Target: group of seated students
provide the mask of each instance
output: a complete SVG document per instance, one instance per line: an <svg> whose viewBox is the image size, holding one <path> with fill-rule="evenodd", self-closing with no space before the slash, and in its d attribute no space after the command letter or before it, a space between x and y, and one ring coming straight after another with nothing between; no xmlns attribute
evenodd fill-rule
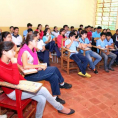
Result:
<svg viewBox="0 0 118 118"><path fill-rule="evenodd" d="M51 53L56 52L58 59L61 55L60 49L63 47L68 49L72 51L70 55L70 59L74 60L80 70L77 74L81 76L90 78L92 76L85 71L89 63L89 69L93 71L96 75L98 72L96 69L96 65L104 58L104 68L107 73L109 70L114 71L112 66L115 61L118 65L118 50L117 52L118 44L118 28L113 36L112 35L109 29L105 29L101 33L102 28L99 26L95 28L88 26L83 29L83 25L80 25L79 29L77 30L74 29L74 26L71 26L70 31L68 25L64 25L58 32L58 28L55 26L53 32L49 27L49 25L45 25L45 31L42 30L42 25L38 24L37 28L34 32L32 29L32 24L28 22L27 29L23 33L23 40L19 33L19 28L11 26L10 28L10 32L6 31L1 33L0 54L0 81L8 82L14 84L18 85L20 80L37 81L45 80L50 82L52 92L52 96L44 86L35 94L30 93L26 92L22 92L22 96L21 99L25 99L30 98L35 100L38 102L37 107L36 114L36 118L42 118L44 108L47 100L51 105L61 113L69 115L75 112L73 109L66 108L61 104L65 104L65 101L59 98L60 92L60 88L68 89L72 88L72 85L64 81L64 79L61 74L57 67L50 66L49 59L52 56ZM3 90L10 99L16 100L15 95L15 90L6 87L2 87ZM39 72L27 75L23 78L20 74L18 68L22 70L29 69L37 69ZM99 38L95 43L98 48L96 52L91 49L93 41L95 37ZM43 61L43 63L47 63L47 66L40 64L39 60ZM17 56L16 52L18 47L20 48ZM99 54L100 48L105 49ZM82 54L84 53L83 49L89 49L85 51L85 55ZM108 63L108 58L111 58L109 65ZM63 40L63 45L61 44ZM56 39L57 45L55 42ZM92 59L93 56L94 62ZM79 51L77 50L79 47ZM5 72L5 74L1 74Z"/></svg>

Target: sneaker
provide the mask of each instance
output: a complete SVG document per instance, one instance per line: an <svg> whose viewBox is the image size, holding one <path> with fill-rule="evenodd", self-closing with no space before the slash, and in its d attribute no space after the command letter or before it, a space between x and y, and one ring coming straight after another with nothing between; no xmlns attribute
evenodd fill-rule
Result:
<svg viewBox="0 0 118 118"><path fill-rule="evenodd" d="M98 71L96 70L93 72L96 74L98 74Z"/></svg>
<svg viewBox="0 0 118 118"><path fill-rule="evenodd" d="M92 76L90 74L86 73L85 76L86 77L90 78Z"/></svg>
<svg viewBox="0 0 118 118"><path fill-rule="evenodd" d="M71 84L66 83L65 82L63 86L60 85L60 88L70 89L72 86Z"/></svg>
<svg viewBox="0 0 118 118"><path fill-rule="evenodd" d="M109 69L108 67L109 70L114 71L114 69L110 67Z"/></svg>
<svg viewBox="0 0 118 118"><path fill-rule="evenodd" d="M60 98L57 96L55 100L60 103L63 104L65 104L65 101Z"/></svg>
<svg viewBox="0 0 118 118"><path fill-rule="evenodd" d="M78 75L86 77L85 76L82 72L79 72Z"/></svg>
<svg viewBox="0 0 118 118"><path fill-rule="evenodd" d="M109 72L109 70L107 69L104 70L107 72Z"/></svg>

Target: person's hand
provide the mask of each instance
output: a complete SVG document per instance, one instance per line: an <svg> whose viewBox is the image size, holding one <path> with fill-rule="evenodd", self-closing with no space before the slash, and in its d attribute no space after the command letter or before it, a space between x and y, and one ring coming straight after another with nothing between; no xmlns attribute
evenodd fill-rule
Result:
<svg viewBox="0 0 118 118"><path fill-rule="evenodd" d="M73 40L76 41L80 41L77 39Z"/></svg>
<svg viewBox="0 0 118 118"><path fill-rule="evenodd" d="M11 58L11 62L13 63L17 63L17 58Z"/></svg>
<svg viewBox="0 0 118 118"><path fill-rule="evenodd" d="M90 42L89 44L87 44L88 47L92 47Z"/></svg>
<svg viewBox="0 0 118 118"><path fill-rule="evenodd" d="M38 69L39 71L43 69L39 67Z"/></svg>
<svg viewBox="0 0 118 118"><path fill-rule="evenodd" d="M82 44L82 47L85 48L87 47L87 44Z"/></svg>
<svg viewBox="0 0 118 118"><path fill-rule="evenodd" d="M35 49L39 52L41 50L37 48Z"/></svg>
<svg viewBox="0 0 118 118"><path fill-rule="evenodd" d="M99 48L101 48L101 46L96 46Z"/></svg>
<svg viewBox="0 0 118 118"><path fill-rule="evenodd" d="M72 37L71 42L73 42L74 41Z"/></svg>
<svg viewBox="0 0 118 118"><path fill-rule="evenodd" d="M110 54L108 50L106 53L108 56Z"/></svg>
<svg viewBox="0 0 118 118"><path fill-rule="evenodd" d="M41 69L46 70L47 66L45 65L41 65L40 68L43 68Z"/></svg>
<svg viewBox="0 0 118 118"><path fill-rule="evenodd" d="M45 46L43 46L42 51L43 53L45 50Z"/></svg>

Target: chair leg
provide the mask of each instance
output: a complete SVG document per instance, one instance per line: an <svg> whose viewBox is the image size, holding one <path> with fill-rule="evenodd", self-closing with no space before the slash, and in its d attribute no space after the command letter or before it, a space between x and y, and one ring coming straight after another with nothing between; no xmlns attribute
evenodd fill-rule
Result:
<svg viewBox="0 0 118 118"><path fill-rule="evenodd" d="M20 110L17 110L18 116L18 118L23 118L23 116L22 109L18 109Z"/></svg>
<svg viewBox="0 0 118 118"><path fill-rule="evenodd" d="M0 108L0 115L2 115L1 106Z"/></svg>
<svg viewBox="0 0 118 118"><path fill-rule="evenodd" d="M63 57L61 57L61 69L63 69Z"/></svg>
<svg viewBox="0 0 118 118"><path fill-rule="evenodd" d="M67 74L69 74L69 67L70 69L69 64L69 60L67 60Z"/></svg>

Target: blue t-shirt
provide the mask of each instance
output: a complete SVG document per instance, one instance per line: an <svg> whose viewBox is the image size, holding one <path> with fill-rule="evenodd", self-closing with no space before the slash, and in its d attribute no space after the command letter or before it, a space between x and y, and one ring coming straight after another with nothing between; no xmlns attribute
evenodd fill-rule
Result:
<svg viewBox="0 0 118 118"><path fill-rule="evenodd" d="M69 49L74 52L74 53L71 53L70 56L75 53L76 53L78 53L77 49L76 49L79 45L80 44L76 41L73 41L73 42L70 47ZM72 40L68 39L65 41L65 46L66 46L72 42L70 41Z"/></svg>
<svg viewBox="0 0 118 118"><path fill-rule="evenodd" d="M96 33L98 32L96 31L92 33L92 38L95 38L100 37L101 31L100 33Z"/></svg>
<svg viewBox="0 0 118 118"><path fill-rule="evenodd" d="M108 43L107 44L111 46L113 43L113 39L112 38L108 41L107 39L104 40Z"/></svg>
<svg viewBox="0 0 118 118"><path fill-rule="evenodd" d="M103 40L103 42L101 39L97 40L96 45L96 46L100 46L102 48L106 48L107 45L108 47L108 44L106 40ZM98 54L99 53L99 49L97 49Z"/></svg>
<svg viewBox="0 0 118 118"><path fill-rule="evenodd" d="M88 38L85 38L83 42L82 38L79 38L80 43L87 44L91 43L90 42ZM83 50L79 50L81 51L82 54L83 52Z"/></svg>
<svg viewBox="0 0 118 118"><path fill-rule="evenodd" d="M26 37L28 33L28 31L26 29L23 33L23 37L24 35Z"/></svg>
<svg viewBox="0 0 118 118"><path fill-rule="evenodd" d="M44 42L48 41L48 37L47 36L43 36L43 42L46 43ZM51 39L55 38L55 36L51 35Z"/></svg>

